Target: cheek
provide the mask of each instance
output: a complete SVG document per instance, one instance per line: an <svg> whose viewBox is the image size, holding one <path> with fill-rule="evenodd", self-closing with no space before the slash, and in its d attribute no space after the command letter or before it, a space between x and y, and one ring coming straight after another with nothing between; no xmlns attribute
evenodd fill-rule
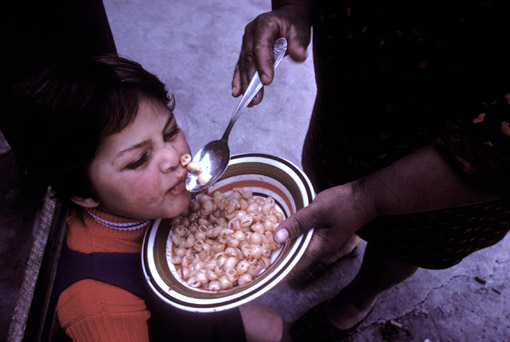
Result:
<svg viewBox="0 0 510 342"><path fill-rule="evenodd" d="M120 190L124 192L125 196L129 197L129 202L140 203L146 203L156 199L161 191L161 186L159 178L155 176L151 175L145 175L141 177L139 176L126 177L122 178L123 181L119 183Z"/></svg>
<svg viewBox="0 0 510 342"><path fill-rule="evenodd" d="M100 199L109 207L127 207L132 208L140 205L140 203L149 204L157 200L159 180L155 177L134 175L120 175L116 174L109 177L102 177L98 183L98 191Z"/></svg>

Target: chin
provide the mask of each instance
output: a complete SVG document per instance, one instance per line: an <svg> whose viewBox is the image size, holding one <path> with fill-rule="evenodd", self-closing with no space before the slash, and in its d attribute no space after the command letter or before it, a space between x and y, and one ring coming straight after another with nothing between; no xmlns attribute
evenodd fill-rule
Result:
<svg viewBox="0 0 510 342"><path fill-rule="evenodd" d="M165 218L172 218L178 216L188 208L191 202L191 193L187 191L183 191L183 192L171 199L171 201L170 206Z"/></svg>

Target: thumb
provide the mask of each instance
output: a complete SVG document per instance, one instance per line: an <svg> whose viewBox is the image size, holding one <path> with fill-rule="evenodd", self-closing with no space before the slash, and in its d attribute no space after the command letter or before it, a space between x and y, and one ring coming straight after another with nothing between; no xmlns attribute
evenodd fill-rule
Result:
<svg viewBox="0 0 510 342"><path fill-rule="evenodd" d="M307 232L311 229L315 227L317 223L315 217L313 209L309 206L300 210L283 221L276 229L274 233L274 240L278 243L283 243L296 238L300 235Z"/></svg>
<svg viewBox="0 0 510 342"><path fill-rule="evenodd" d="M289 42L287 52L291 59L295 61L296 62L303 62L307 59L307 54L306 47L301 44L302 43L294 39L291 39Z"/></svg>
<svg viewBox="0 0 510 342"><path fill-rule="evenodd" d="M288 39L288 45L287 52L290 57L296 62L304 62L307 58L307 48L310 42L310 31L305 28L298 28L292 24L290 31Z"/></svg>

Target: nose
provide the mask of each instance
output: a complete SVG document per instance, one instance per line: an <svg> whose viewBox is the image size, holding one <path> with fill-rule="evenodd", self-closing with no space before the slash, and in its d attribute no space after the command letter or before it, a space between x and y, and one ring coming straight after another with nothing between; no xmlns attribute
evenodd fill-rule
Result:
<svg viewBox="0 0 510 342"><path fill-rule="evenodd" d="M159 164L160 171L163 173L168 173L173 171L180 165L179 160L179 154L176 150L171 144L167 144L161 151L160 155Z"/></svg>

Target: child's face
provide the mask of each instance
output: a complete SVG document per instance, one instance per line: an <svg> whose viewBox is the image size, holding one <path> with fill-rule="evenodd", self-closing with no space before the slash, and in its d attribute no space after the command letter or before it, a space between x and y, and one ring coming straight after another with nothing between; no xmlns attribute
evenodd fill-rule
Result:
<svg viewBox="0 0 510 342"><path fill-rule="evenodd" d="M185 178L188 171L180 165L179 158L183 153L190 153L190 149L184 134L177 125L174 117L167 108L153 101L141 100L137 116L132 123L120 132L107 137L99 147L97 154L89 170L89 176L100 203L98 208L106 212L127 217L142 219L168 218L177 216L187 208L191 199L191 195L185 188Z"/></svg>

